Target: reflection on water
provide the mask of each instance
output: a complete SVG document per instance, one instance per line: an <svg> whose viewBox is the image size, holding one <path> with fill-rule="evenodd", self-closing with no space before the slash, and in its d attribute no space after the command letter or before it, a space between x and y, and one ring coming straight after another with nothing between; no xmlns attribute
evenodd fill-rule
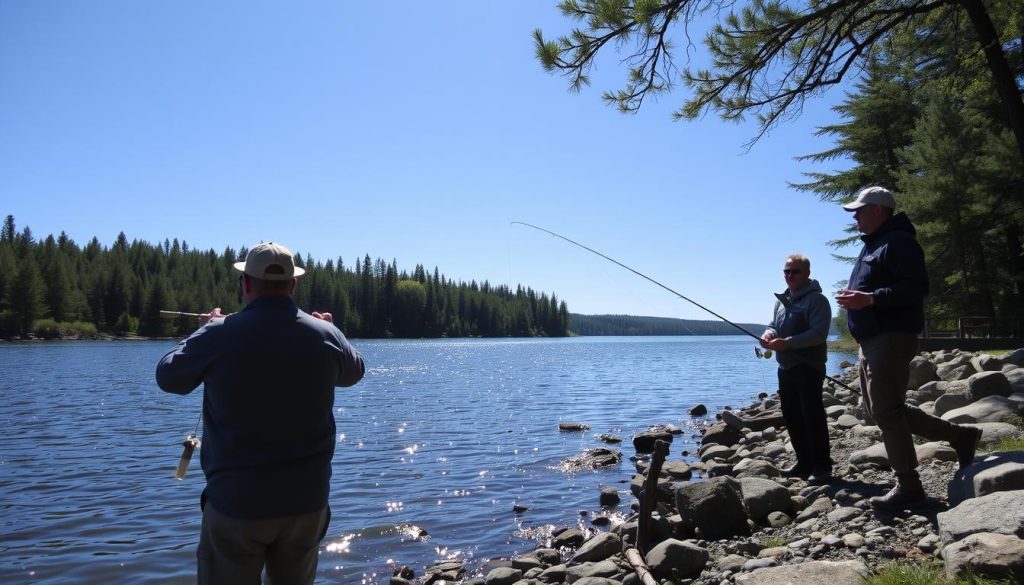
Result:
<svg viewBox="0 0 1024 585"><path fill-rule="evenodd" d="M386 583L396 566L409 565L420 574L424 565L441 559L460 559L472 566L493 556L509 556L550 541L553 529L569 525L592 531L597 516L619 522L629 513L630 434L654 424L671 423L688 430L674 442L670 459L694 448L701 420L686 415L692 405L703 402L712 413L725 404L743 405L757 392L775 390L775 365L753 357L753 340L738 337L584 338L545 340L356 341L369 366L365 381L337 394L338 440L331 497L334 520L322 545L318 583ZM161 393L152 379L156 361L173 343L148 341L0 344L0 420L8 434L0 445L0 583L193 583L199 519L198 497L204 483L197 464L182 482L171 479L184 436L194 430L201 403L200 391L184 397ZM560 461L605 444L597 439L602 433L622 437L623 463L611 470L560 472ZM603 511L597 498L605 485L624 491L623 504ZM558 422L581 422L590 426L587 432L558 432ZM834 355L834 364L851 356Z"/></svg>

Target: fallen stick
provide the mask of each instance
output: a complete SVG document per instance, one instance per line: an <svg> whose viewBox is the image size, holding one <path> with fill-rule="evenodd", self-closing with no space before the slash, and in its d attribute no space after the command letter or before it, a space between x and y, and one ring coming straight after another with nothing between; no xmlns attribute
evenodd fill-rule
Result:
<svg viewBox="0 0 1024 585"><path fill-rule="evenodd" d="M657 580L653 577L640 552L634 548L630 548L626 550L625 555L643 585L658 585Z"/></svg>

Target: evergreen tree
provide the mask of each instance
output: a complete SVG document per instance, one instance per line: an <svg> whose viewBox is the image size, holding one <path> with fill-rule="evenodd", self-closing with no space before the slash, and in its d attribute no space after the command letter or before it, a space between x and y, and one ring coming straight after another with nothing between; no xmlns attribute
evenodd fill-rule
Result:
<svg viewBox="0 0 1024 585"><path fill-rule="evenodd" d="M33 322L46 314L47 310L45 302L45 284L33 257L29 255L24 257L19 261L20 267L9 294L9 311L13 330L16 335L26 336L30 333Z"/></svg>

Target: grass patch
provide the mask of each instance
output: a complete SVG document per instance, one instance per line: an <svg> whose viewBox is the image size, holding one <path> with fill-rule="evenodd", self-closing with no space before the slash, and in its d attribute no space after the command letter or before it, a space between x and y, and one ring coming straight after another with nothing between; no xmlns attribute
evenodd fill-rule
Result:
<svg viewBox="0 0 1024 585"><path fill-rule="evenodd" d="M997 443L991 446L990 449L993 452L1005 452L1024 451L1024 437L1004 437Z"/></svg>
<svg viewBox="0 0 1024 585"><path fill-rule="evenodd" d="M1012 585L1012 580L1003 580L969 575L955 579L947 579L944 569L939 563L911 564L898 563L883 567L874 575L865 579L865 585Z"/></svg>
<svg viewBox="0 0 1024 585"><path fill-rule="evenodd" d="M771 537L761 542L761 545L765 548L774 548L786 546L788 543L787 541L781 538L777 537Z"/></svg>
<svg viewBox="0 0 1024 585"><path fill-rule="evenodd" d="M857 342L851 338L851 339L840 338L840 339L831 340L827 341L827 346L830 351L857 353L859 346Z"/></svg>

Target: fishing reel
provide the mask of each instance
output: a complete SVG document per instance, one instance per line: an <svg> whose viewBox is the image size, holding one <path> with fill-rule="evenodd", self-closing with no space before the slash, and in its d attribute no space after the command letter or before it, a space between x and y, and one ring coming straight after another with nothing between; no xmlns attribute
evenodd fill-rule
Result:
<svg viewBox="0 0 1024 585"><path fill-rule="evenodd" d="M201 447L201 441L193 434L188 434L183 442L183 451L179 460L174 476L178 480L182 480L185 476L194 451Z"/></svg>
<svg viewBox="0 0 1024 585"><path fill-rule="evenodd" d="M754 352L756 357L759 358L771 359L773 355L773 351L770 349L766 349L762 351L760 347L754 346Z"/></svg>

